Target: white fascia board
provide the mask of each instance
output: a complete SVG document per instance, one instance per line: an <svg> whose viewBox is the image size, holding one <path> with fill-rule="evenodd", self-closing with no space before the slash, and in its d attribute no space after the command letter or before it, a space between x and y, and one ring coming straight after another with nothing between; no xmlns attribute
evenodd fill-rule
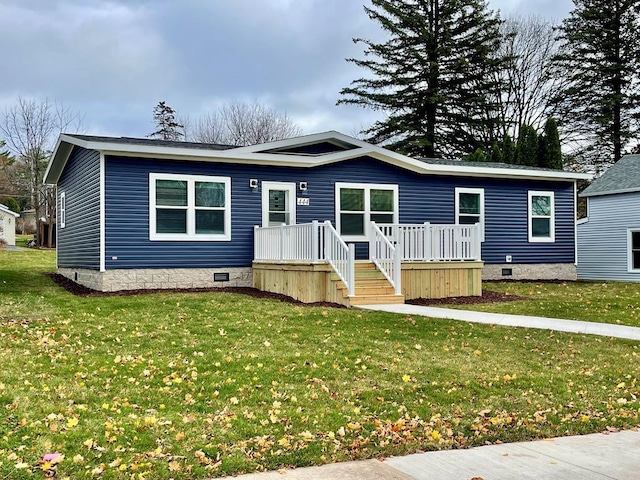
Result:
<svg viewBox="0 0 640 480"><path fill-rule="evenodd" d="M9 209L4 207L3 205L0 205L0 211L4 212L13 216L17 218L20 217L20 214L13 211Z"/></svg>

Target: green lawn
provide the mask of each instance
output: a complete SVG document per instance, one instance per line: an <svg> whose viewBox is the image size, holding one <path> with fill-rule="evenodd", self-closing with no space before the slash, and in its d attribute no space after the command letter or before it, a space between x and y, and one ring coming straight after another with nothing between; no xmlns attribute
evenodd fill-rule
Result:
<svg viewBox="0 0 640 480"><path fill-rule="evenodd" d="M54 251L0 252L0 478L43 478L42 455L57 452L65 456L57 466L58 478L203 478L261 470L484 444L635 427L640 424L639 342L436 320L354 310L296 306L229 293L158 294L88 298L73 297L40 273L54 270Z"/></svg>
<svg viewBox="0 0 640 480"><path fill-rule="evenodd" d="M498 292L517 295L528 299L523 301L466 305L447 305L452 308L501 313L528 315L619 324L640 327L640 283L608 282L575 282L555 283L533 282L483 282L483 289Z"/></svg>

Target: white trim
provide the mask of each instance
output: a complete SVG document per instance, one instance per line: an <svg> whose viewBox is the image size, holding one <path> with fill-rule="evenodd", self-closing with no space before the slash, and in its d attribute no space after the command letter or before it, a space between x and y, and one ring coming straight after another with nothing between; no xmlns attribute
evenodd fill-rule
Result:
<svg viewBox="0 0 640 480"><path fill-rule="evenodd" d="M537 170L530 170L518 168L497 168L491 167L448 164L430 164L345 135L334 131L321 133L257 145L221 150L190 148L186 147L146 145L102 141L98 138L94 140L83 140L64 134L60 136L45 175L45 183L56 183L71 151L70 145L75 145L113 155L200 161L287 166L310 168L361 157L368 156L399 167L422 174L445 175L456 175L499 178L524 178L552 180L592 179L592 174L559 171ZM312 156L271 153L263 153L268 150L311 144L318 142L331 140L351 144L356 148L324 155Z"/></svg>
<svg viewBox="0 0 640 480"><path fill-rule="evenodd" d="M99 207L100 213L99 211L100 236L99 243L100 267L99 265L100 272L106 272L106 230L105 232L106 224L105 201L105 156L101 151L100 155L99 176L99 186L100 192Z"/></svg>
<svg viewBox="0 0 640 480"><path fill-rule="evenodd" d="M460 226L459 218L460 214L459 209L459 194L462 193L475 194L479 195L480 199L479 205L480 209L479 215L480 219L479 224L480 222L481 241L484 242L485 240L485 207L484 188L475 188L459 187L455 187L455 224Z"/></svg>
<svg viewBox="0 0 640 480"><path fill-rule="evenodd" d="M20 214L12 211L5 206L6 205L0 204L0 211L4 212L13 216L16 218L20 217Z"/></svg>
<svg viewBox="0 0 640 480"><path fill-rule="evenodd" d="M149 173L149 239L153 241L231 241L231 178L229 177L159 173ZM185 208L187 215L187 232L183 234L171 233L155 233L156 217L156 190L154 186L156 180L175 180L187 182L187 205ZM195 214L198 209L195 205L195 182L217 183L221 183L225 185L224 226L224 234L196 234L195 229L196 227Z"/></svg>
<svg viewBox="0 0 640 480"><path fill-rule="evenodd" d="M541 191L529 190L527 200L527 212L528 234L528 241L531 243L555 243L555 208L554 191ZM532 222L533 218L532 213L532 196L545 196L550 197L551 214L549 218L550 224L550 237L533 237L532 232ZM546 217L538 217L541 218L548 218Z"/></svg>
<svg viewBox="0 0 640 480"><path fill-rule="evenodd" d="M61 229L65 228L66 222L66 196L65 191L61 191L63 192L60 192L59 201L60 202L59 213L58 218L59 216L59 223L60 229Z"/></svg>
<svg viewBox="0 0 640 480"><path fill-rule="evenodd" d="M640 268L633 269L633 244L632 233L640 233L640 226L638 227L629 227L627 230L627 264L628 270L627 268L628 273L640 274Z"/></svg>
<svg viewBox="0 0 640 480"><path fill-rule="evenodd" d="M393 219L391 223L395 224L399 223L399 196L397 184L352 183L346 182L336 182L334 195L335 203L335 218L336 230L340 236L344 241L353 241L360 242L368 240L367 232L366 230L371 218L370 201L370 194L371 190L389 190L393 192L394 199L393 200L394 204ZM341 229L340 190L344 188L364 189L364 211L362 212L364 216L364 228L365 230L363 235L343 235Z"/></svg>
<svg viewBox="0 0 640 480"><path fill-rule="evenodd" d="M269 190L284 190L288 192L288 197L287 201L290 215L290 225L296 225L296 210L297 206L296 193L296 182L283 182L261 181L262 211L262 227L269 227L268 212L269 214L269 196L268 194Z"/></svg>

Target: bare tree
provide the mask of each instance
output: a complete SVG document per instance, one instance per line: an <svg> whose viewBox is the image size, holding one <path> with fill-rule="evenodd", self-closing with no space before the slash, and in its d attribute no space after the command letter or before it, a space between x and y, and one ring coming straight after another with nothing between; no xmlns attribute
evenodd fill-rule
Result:
<svg viewBox="0 0 640 480"><path fill-rule="evenodd" d="M280 114L269 108L257 102L251 104L238 102L226 104L216 111L211 112L197 119L193 128L192 139L199 142L225 144L240 146L259 144L283 139L301 135L303 131L285 114Z"/></svg>
<svg viewBox="0 0 640 480"><path fill-rule="evenodd" d="M19 97L15 105L6 109L0 123L0 132L4 137L8 149L15 157L17 162L23 165L26 172L26 185L28 192L30 206L36 210L38 245L45 245L45 239L41 238L41 226L43 219L51 226L55 225L56 220L55 195L51 193L52 187L43 185L43 178L48 158L58 134L68 130L76 132L82 128L83 117L62 104L52 103L47 99L42 101ZM53 228L49 228L49 233L46 242L47 247L53 245Z"/></svg>
<svg viewBox="0 0 640 480"><path fill-rule="evenodd" d="M552 100L555 94L566 82L565 76L558 74L554 60L559 50L553 23L537 15L515 16L506 17L501 27L504 40L499 54L510 59L506 69L501 74L506 78L505 87L499 100L501 115L502 136L509 134L514 138L518 137L520 126L524 124L532 126L539 131L548 117L553 114Z"/></svg>

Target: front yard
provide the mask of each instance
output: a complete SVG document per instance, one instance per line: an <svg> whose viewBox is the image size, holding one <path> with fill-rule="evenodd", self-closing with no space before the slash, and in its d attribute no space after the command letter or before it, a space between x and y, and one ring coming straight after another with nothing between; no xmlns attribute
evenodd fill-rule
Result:
<svg viewBox="0 0 640 480"><path fill-rule="evenodd" d="M449 305L453 308L457 308L498 313L515 314L609 323L640 327L640 283L607 282L483 282L484 289L523 297L527 300L510 302L467 305Z"/></svg>
<svg viewBox="0 0 640 480"><path fill-rule="evenodd" d="M253 471L401 454L429 449L462 448L474 445L637 427L640 423L639 342L471 324L355 310L298 306L230 293L175 293L83 298L70 295L40 273L54 270L54 252L29 251L0 253L0 478L43 478L43 469L57 468L59 478L204 478ZM57 466L38 464L43 455L56 452L65 456ZM622 324L637 314L637 296L634 302ZM607 290L600 286L592 294Z"/></svg>

